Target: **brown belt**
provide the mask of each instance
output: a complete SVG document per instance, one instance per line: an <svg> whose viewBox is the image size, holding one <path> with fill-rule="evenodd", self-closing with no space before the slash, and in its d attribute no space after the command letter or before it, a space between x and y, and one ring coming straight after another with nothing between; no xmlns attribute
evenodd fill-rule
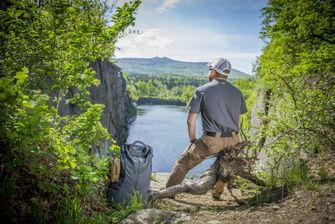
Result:
<svg viewBox="0 0 335 224"><path fill-rule="evenodd" d="M224 132L220 133L220 136L221 138L226 137L231 137L233 136L233 132ZM217 132L204 132L204 134L209 136L214 137L216 136ZM234 131L234 133L238 134L239 133Z"/></svg>

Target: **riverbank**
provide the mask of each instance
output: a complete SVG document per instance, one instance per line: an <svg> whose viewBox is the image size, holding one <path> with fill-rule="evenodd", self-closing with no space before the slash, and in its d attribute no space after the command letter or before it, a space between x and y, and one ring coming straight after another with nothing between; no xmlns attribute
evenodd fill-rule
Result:
<svg viewBox="0 0 335 224"><path fill-rule="evenodd" d="M182 101L178 100L170 99L152 98L148 98L142 97L144 98L139 98L138 102L137 100L137 105L169 105L182 106L186 106L186 103Z"/></svg>

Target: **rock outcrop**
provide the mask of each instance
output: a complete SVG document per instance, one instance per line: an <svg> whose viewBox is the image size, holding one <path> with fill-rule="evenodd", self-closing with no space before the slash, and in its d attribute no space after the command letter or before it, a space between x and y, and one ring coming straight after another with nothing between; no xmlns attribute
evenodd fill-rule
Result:
<svg viewBox="0 0 335 224"><path fill-rule="evenodd" d="M251 127L250 134L252 137L251 141L257 142L257 145L260 147L264 145L266 139L260 131L261 127L267 125L266 121L264 119L264 115L265 117L268 115L269 109L269 105L270 91L268 90L266 91L259 91L255 102L252 108L250 122L252 126Z"/></svg>
<svg viewBox="0 0 335 224"><path fill-rule="evenodd" d="M126 90L126 82L122 75L121 69L112 63L108 61L97 60L97 61L91 63L91 67L96 71L95 78L100 80L100 86L91 86L89 89L90 93L90 102L100 104L106 105L102 115L101 122L108 131L112 138L116 140L118 145L121 145L125 142L128 135L128 127L131 122L136 116L136 110ZM59 112L61 114L79 114L79 108L70 104L65 104L64 102L60 105Z"/></svg>
<svg viewBox="0 0 335 224"><path fill-rule="evenodd" d="M141 224L162 223L183 223L186 221L190 221L191 219L192 218L185 213L171 211L156 209L150 208L152 209L147 209L139 210L139 211L128 216L127 219L121 221L120 223L123 224Z"/></svg>
<svg viewBox="0 0 335 224"><path fill-rule="evenodd" d="M268 143L269 140L263 132L264 128L268 125L268 121L269 120L265 119L269 113L269 102L271 93L270 90L265 90L267 91L262 90L264 91L259 91L255 102L252 108L251 115L250 124L251 122L251 127L250 131L251 141L256 142L256 144L259 148L263 148L266 143ZM260 162L260 166L264 168L268 159L264 151L260 151L259 156Z"/></svg>
<svg viewBox="0 0 335 224"><path fill-rule="evenodd" d="M90 88L92 102L104 104L106 106L103 113L102 118L102 123L107 129L111 136L116 139L119 146L125 142L128 135L128 125L136 116L136 109L133 104L127 92L126 87L126 82L122 75L121 69L112 63L98 60L92 63L92 67L96 72L96 78L100 80L100 85L97 87L94 86Z"/></svg>

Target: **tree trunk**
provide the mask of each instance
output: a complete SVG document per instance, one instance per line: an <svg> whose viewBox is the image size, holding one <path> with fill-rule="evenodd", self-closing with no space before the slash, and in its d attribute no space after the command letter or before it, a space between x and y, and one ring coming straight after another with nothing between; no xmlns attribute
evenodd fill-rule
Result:
<svg viewBox="0 0 335 224"><path fill-rule="evenodd" d="M231 155L235 154L237 150L241 151L246 144L240 144L239 147L231 147L234 149L227 152L227 151L223 154L218 155L218 157L212 166L202 174L196 182L186 183L179 185L173 186L153 193L149 196L152 199L173 198L175 195L183 193L189 193L194 195L198 195L205 194L214 187L217 181L221 180L231 186L232 181L238 176L248 180L259 186L265 186L265 183L250 172L248 168L250 168L251 162L239 157L232 157Z"/></svg>

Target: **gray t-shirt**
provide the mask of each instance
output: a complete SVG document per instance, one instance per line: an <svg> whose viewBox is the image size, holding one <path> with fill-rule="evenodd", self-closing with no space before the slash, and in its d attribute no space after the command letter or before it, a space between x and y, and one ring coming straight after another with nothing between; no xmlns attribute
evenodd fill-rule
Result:
<svg viewBox="0 0 335 224"><path fill-rule="evenodd" d="M198 87L193 96L187 107L190 112L198 113L201 112L203 131L212 132L224 132L239 131L239 116L247 111L244 98L240 90L235 87L230 83L224 80L212 80L212 81L200 87Z"/></svg>

